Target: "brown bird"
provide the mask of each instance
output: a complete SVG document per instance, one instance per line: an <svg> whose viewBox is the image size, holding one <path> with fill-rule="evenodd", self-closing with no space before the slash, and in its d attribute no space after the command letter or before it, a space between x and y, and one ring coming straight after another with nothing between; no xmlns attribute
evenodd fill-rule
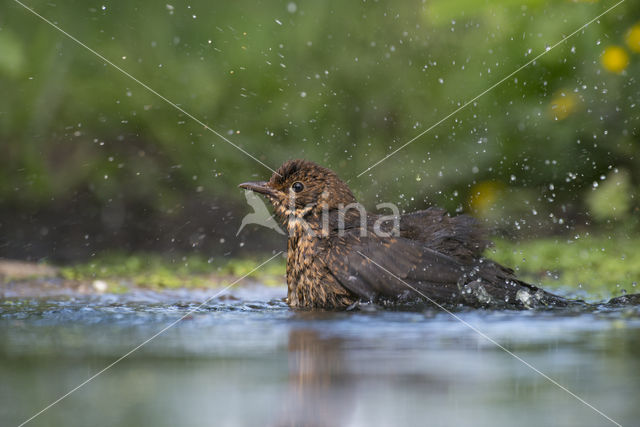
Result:
<svg viewBox="0 0 640 427"><path fill-rule="evenodd" d="M464 306L520 309L535 307L566 306L575 302L557 296L517 279L512 270L482 256L489 243L476 220L466 215L451 217L443 209L433 208L393 217L366 213L357 202L348 186L331 170L306 160L292 160L284 163L268 182L244 182L240 187L265 195L274 206L276 216L289 235L287 261L288 305L298 308L345 308L359 302L371 302L382 304L433 303L450 307Z"/></svg>

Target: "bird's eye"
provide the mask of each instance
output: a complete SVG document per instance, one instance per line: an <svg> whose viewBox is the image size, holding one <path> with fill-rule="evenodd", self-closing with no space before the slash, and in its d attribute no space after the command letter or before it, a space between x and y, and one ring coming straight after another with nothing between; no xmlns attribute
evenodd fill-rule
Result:
<svg viewBox="0 0 640 427"><path fill-rule="evenodd" d="M291 187L292 188L294 192L298 193L302 191L304 189L304 185L300 182L294 182Z"/></svg>

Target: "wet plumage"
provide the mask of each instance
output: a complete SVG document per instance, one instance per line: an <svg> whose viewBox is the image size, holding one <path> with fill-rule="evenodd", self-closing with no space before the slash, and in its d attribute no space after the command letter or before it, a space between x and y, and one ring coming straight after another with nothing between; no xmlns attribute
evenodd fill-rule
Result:
<svg viewBox="0 0 640 427"><path fill-rule="evenodd" d="M433 302L451 307L462 305L477 307L523 308L541 306L565 306L571 302L518 280L513 271L482 256L489 243L475 219L465 215L451 217L443 209L431 208L399 216L399 228L393 229L393 219L355 209L344 209L357 203L349 187L331 170L305 160L292 160L283 164L269 181L244 183L239 186L265 195L273 205L277 218L289 233L287 263L288 305L299 308L345 308L357 302L368 301L385 304Z"/></svg>

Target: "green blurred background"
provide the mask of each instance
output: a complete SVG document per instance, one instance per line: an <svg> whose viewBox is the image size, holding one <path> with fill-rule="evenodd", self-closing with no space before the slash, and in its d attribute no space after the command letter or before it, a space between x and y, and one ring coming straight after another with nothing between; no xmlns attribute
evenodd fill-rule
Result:
<svg viewBox="0 0 640 427"><path fill-rule="evenodd" d="M609 1L470 0L378 1L151 2L78 1L54 2L30 0L28 6L273 168L290 158L306 158L335 169L368 208L387 200L409 210L438 204L453 212L472 212L497 230L525 235L617 229L637 232L640 179L640 4L625 2L363 176L358 174L616 3ZM283 247L283 240L273 232L250 227L234 237L243 215L251 211L236 184L247 180L267 178L271 172L14 2L7 0L0 8L0 257L75 261L106 250L200 251L224 255Z"/></svg>

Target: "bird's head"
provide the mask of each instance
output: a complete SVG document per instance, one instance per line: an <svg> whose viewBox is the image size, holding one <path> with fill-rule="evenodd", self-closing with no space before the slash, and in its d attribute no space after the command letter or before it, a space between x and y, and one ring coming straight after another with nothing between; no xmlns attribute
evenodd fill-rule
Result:
<svg viewBox="0 0 640 427"><path fill-rule="evenodd" d="M238 186L264 195L270 200L279 216L287 216L292 214L301 218L311 211L324 209L333 210L357 201L348 186L331 170L306 160L291 160L284 163L271 177L269 181L243 183Z"/></svg>

